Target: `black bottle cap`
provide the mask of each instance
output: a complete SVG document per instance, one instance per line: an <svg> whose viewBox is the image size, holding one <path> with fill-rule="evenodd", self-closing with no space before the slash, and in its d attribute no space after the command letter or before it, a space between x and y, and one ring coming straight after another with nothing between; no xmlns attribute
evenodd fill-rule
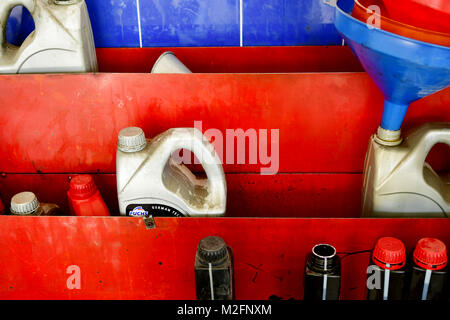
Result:
<svg viewBox="0 0 450 320"><path fill-rule="evenodd" d="M227 246L225 242L222 238L215 236L210 236L202 239L199 243L197 253L200 259L207 262L212 263L220 261L227 257Z"/></svg>

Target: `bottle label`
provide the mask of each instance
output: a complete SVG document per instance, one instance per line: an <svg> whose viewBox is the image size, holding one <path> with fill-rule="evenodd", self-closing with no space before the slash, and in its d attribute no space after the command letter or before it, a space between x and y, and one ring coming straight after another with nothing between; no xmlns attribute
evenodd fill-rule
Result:
<svg viewBox="0 0 450 320"><path fill-rule="evenodd" d="M177 210L169 206L164 205L160 204L131 204L126 207L126 215L134 217L146 217L150 216L157 217L184 217L184 215Z"/></svg>

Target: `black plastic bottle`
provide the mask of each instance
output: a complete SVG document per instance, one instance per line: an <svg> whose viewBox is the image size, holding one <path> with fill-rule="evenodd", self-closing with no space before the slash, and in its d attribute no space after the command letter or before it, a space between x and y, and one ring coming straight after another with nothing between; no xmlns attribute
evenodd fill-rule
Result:
<svg viewBox="0 0 450 320"><path fill-rule="evenodd" d="M233 300L233 274L232 253L230 248L228 248L225 242L221 237L211 236L203 239L199 242L195 262L195 275L197 300Z"/></svg>
<svg viewBox="0 0 450 320"><path fill-rule="evenodd" d="M340 259L336 254L336 250L333 246L326 244L319 244L313 247L312 252L308 256L305 271L304 300L339 300L340 292L340 284L341 276Z"/></svg>
<svg viewBox="0 0 450 320"><path fill-rule="evenodd" d="M401 300L405 298L405 292L407 275L406 258L406 250L403 242L398 239L391 237L383 237L378 239L372 252L370 263L367 270L368 277L366 283L368 289L367 300Z"/></svg>
<svg viewBox="0 0 450 320"><path fill-rule="evenodd" d="M448 298L448 277L447 254L447 250L445 244L440 240L433 238L424 238L419 240L413 254L413 262L410 271L410 281L408 293L408 300L443 300Z"/></svg>

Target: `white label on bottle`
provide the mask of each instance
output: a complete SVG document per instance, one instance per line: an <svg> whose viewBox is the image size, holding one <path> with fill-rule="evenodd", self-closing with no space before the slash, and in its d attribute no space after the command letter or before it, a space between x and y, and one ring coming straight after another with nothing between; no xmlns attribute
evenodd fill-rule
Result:
<svg viewBox="0 0 450 320"><path fill-rule="evenodd" d="M389 269L385 269L384 276L384 281L383 296L383 300L388 300L389 282L390 275L390 271ZM386 268L390 268L390 264L386 264Z"/></svg>
<svg viewBox="0 0 450 320"><path fill-rule="evenodd" d="M327 274L325 274L323 280L323 285L322 300L326 300L327 284ZM324 271L327 271L327 258L325 258L324 265Z"/></svg>
<svg viewBox="0 0 450 320"><path fill-rule="evenodd" d="M422 300L427 300L427 298L429 287L431 277L432 273L432 270L426 270L424 282L424 285L422 295Z"/></svg>
<svg viewBox="0 0 450 320"><path fill-rule="evenodd" d="M211 300L215 300L214 297L214 291L213 278L212 269L212 265L213 264L209 263L209 270L210 286L211 296Z"/></svg>

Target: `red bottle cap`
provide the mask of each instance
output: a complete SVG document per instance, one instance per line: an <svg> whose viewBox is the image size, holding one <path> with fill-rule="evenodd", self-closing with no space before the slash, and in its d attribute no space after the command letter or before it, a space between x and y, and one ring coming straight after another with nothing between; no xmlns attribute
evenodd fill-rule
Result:
<svg viewBox="0 0 450 320"><path fill-rule="evenodd" d="M94 195L97 190L95 183L91 175L77 175L71 179L70 184L69 195L76 199L86 199Z"/></svg>
<svg viewBox="0 0 450 320"><path fill-rule="evenodd" d="M421 238L418 242L414 251L413 255L413 259L416 264L420 267L430 270L440 270L444 268L447 264L447 250L445 244L441 241L437 239L433 238Z"/></svg>
<svg viewBox="0 0 450 320"><path fill-rule="evenodd" d="M396 270L400 269L405 265L406 261L406 251L403 242L396 238L390 237L384 237L377 240L374 249L372 253L372 259L375 264L381 268L391 270Z"/></svg>

